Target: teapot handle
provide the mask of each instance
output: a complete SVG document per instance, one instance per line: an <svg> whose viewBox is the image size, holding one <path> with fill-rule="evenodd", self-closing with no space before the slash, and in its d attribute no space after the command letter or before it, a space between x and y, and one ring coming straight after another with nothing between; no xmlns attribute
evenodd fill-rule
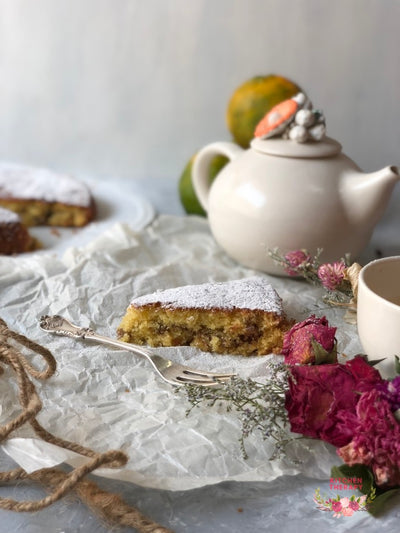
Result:
<svg viewBox="0 0 400 533"><path fill-rule="evenodd" d="M241 154L244 150L239 146L231 142L215 142L206 146L199 151L195 158L192 170L192 178L193 186L199 201L203 208L208 212L208 199L210 187L209 176L209 168L213 158L218 155L223 155L232 160Z"/></svg>

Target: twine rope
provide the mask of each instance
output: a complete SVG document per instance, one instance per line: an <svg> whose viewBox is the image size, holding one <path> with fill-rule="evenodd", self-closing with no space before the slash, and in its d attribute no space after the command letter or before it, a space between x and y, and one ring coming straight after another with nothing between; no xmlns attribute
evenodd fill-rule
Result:
<svg viewBox="0 0 400 533"><path fill-rule="evenodd" d="M0 472L0 483L8 483L20 480L28 480L40 483L53 491L49 495L39 500L18 501L10 498L0 498L0 508L20 512L31 512L41 510L59 500L72 490L92 509L108 522L133 528L142 533L174 533L141 514L139 510L126 504L121 497L100 489L94 482L84 479L86 475L101 467L116 468L124 466L128 460L128 456L120 450L111 450L104 453L97 453L91 449L53 435L38 422L36 417L42 408L42 403L34 385L29 376L39 380L45 380L52 376L56 369L56 361L49 350L20 334L9 329L6 323L0 317L0 375L4 373L4 365L9 367L14 371L19 391L19 399L22 410L14 419L0 427L0 443L5 441L11 434L26 423L29 423L37 436L45 441L75 452L88 458L87 462L67 473L58 468L46 468L30 473L19 467L6 472ZM46 363L44 370L36 369L20 351L21 347L40 355Z"/></svg>

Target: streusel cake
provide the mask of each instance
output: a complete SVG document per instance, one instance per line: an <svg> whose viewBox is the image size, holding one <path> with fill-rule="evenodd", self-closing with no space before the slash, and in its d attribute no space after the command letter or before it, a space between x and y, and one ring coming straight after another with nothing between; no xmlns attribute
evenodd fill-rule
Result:
<svg viewBox="0 0 400 533"><path fill-rule="evenodd" d="M94 201L86 185L66 175L59 174L46 169L36 168L10 163L0 163L0 206L18 213L23 223L28 226L43 225L77 227L84 226L95 217L95 206Z"/></svg>
<svg viewBox="0 0 400 533"><path fill-rule="evenodd" d="M123 341L138 344L147 344L151 346L167 346L190 345L204 351L225 354L234 354L247 356L281 352L284 334L292 324L283 311L281 298L264 277L254 277L233 281L187 286L169 289L134 299L129 306L117 332L119 338Z"/></svg>

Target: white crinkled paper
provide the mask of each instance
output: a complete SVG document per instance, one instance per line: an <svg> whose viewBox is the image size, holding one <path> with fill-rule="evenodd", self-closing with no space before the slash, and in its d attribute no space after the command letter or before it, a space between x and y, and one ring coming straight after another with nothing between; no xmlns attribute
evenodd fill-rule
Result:
<svg viewBox="0 0 400 533"><path fill-rule="evenodd" d="M60 314L80 325L93 327L99 333L113 337L131 298L164 288L210 281L222 281L260 274L238 265L223 253L212 238L205 220L195 217L160 216L147 228L138 232L118 223L82 249L69 248L62 257L45 253L0 259L0 280L1 316L9 326L50 349L57 360L57 374L45 382L35 382L44 406L37 419L48 430L58 436L102 452L112 449L122 449L129 455L129 463L121 470L103 469L95 473L150 487L175 490L183 490L228 480L247 481L270 481L282 475L303 472L316 478L329 476L331 465L340 463L333 447L317 441L309 443L310 449L300 448L296 453L303 461L297 466L288 461L269 461L273 445L255 433L245 441L249 459L243 459L239 444L240 422L234 413L226 414L223 408L196 407L187 417L188 402L174 388L159 379L147 362L134 354L80 340L56 336L40 330L38 324L41 315ZM321 301L321 291L301 281L269 276L270 281L282 297L287 315L300 320L313 313L327 316L331 324L337 326L338 349L350 356L361 351L355 327L343 321L343 310L327 308ZM77 466L87 459L41 442L27 426L2 446L27 471L64 462ZM264 376L267 357L247 358L206 354L191 347L156 349L160 354L193 367L225 371L235 370L242 377ZM8 368L0 380L1 425L20 411L16 388ZM34 363L41 364L40 357L34 357Z"/></svg>

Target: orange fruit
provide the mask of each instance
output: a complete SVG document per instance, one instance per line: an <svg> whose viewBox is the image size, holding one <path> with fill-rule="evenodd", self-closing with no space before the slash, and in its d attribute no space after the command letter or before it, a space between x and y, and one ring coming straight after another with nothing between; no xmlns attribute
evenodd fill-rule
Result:
<svg viewBox="0 0 400 533"><path fill-rule="evenodd" d="M281 102L290 98L303 90L298 85L288 79L278 75L267 75L265 76L257 76L248 80L235 90L229 101L226 113L226 119L228 128L236 142L244 148L248 148L251 140L253 139L256 126L269 110Z"/></svg>
<svg viewBox="0 0 400 533"><path fill-rule="evenodd" d="M196 214L202 216L206 216L206 213L197 198L192 181L192 167L196 154L191 157L191 158L185 167L181 176L180 176L178 188L179 188L179 194L181 202L187 214ZM226 164L229 160L225 157L220 155L214 157L210 164L209 175L209 183L213 183L212 182L220 171Z"/></svg>

